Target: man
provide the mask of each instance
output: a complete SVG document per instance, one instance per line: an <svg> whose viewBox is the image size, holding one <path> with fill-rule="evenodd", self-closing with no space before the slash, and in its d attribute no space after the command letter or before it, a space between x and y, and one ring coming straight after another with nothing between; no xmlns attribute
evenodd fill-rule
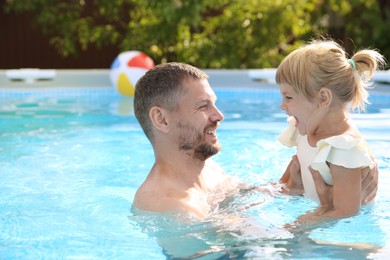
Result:
<svg viewBox="0 0 390 260"><path fill-rule="evenodd" d="M228 196L237 193L244 186L225 174L219 166L212 162L209 158L219 152L220 146L216 133L217 128L224 117L215 104L217 97L207 81L208 76L202 71L188 64L174 63L168 63L157 66L150 70L137 82L134 100L134 112L145 134L152 144L155 156L155 162L147 178L137 191L134 199L133 206L138 209L151 212L180 212L188 214L200 219L206 218L213 208ZM286 191L302 190L298 167L289 167L289 171L283 175L281 182L286 184ZM321 179L314 175L321 200L327 204L331 204L331 197L328 196L330 187L327 187ZM368 190L365 198L375 197L377 184L377 174L373 174L366 182L364 190ZM293 160L291 165L296 165Z"/></svg>

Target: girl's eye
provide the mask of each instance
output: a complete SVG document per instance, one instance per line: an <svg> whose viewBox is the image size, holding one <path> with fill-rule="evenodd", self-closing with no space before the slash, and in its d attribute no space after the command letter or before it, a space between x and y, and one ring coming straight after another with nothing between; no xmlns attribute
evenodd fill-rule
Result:
<svg viewBox="0 0 390 260"><path fill-rule="evenodd" d="M285 96L285 99L290 100L293 98L289 96Z"/></svg>

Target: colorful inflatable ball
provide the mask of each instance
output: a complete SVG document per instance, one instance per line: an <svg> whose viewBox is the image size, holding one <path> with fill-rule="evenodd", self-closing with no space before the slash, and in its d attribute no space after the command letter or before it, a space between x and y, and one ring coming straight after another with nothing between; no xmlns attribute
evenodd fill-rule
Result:
<svg viewBox="0 0 390 260"><path fill-rule="evenodd" d="M138 51L127 51L121 53L116 57L111 66L110 71L110 78L113 85L117 91L121 94L125 96L134 96L135 86L138 80L150 69L155 66L154 62L149 56L142 52Z"/></svg>

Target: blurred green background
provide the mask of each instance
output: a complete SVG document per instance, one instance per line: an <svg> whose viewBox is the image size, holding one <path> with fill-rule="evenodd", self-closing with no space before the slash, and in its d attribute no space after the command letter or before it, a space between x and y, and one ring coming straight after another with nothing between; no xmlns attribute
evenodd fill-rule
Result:
<svg viewBox="0 0 390 260"><path fill-rule="evenodd" d="M19 67L88 68L108 68L119 52L130 50L139 50L149 55L157 64L172 61L186 62L202 68L239 68L243 69L276 67L287 54L310 39L319 35L330 36L343 45L350 54L362 48L378 49L389 61L390 55L390 0L200 0L83 0L71 1L35 0L0 0L1 13L0 28L3 32L0 48L0 69ZM53 62L45 63L45 53L54 58ZM26 32L20 36L14 36L20 28ZM24 40L28 30L35 33ZM40 43L33 44L38 34ZM24 20L27 25L15 25ZM27 55L40 55L29 59ZM23 47L19 47L19 42L23 42ZM20 59L16 64L14 59Z"/></svg>

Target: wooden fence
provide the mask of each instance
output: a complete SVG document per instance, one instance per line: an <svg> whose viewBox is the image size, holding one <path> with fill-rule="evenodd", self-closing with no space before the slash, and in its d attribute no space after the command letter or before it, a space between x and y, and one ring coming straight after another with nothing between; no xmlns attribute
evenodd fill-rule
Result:
<svg viewBox="0 0 390 260"><path fill-rule="evenodd" d="M49 45L49 41L47 37L40 32L39 28L33 25L29 16L22 14L5 14L0 8L0 69L36 68L49 69L80 69L109 68L111 64L120 51L116 48L111 46L100 49L93 47L89 47L87 51L80 51L76 57L63 57L57 53L54 47Z"/></svg>

